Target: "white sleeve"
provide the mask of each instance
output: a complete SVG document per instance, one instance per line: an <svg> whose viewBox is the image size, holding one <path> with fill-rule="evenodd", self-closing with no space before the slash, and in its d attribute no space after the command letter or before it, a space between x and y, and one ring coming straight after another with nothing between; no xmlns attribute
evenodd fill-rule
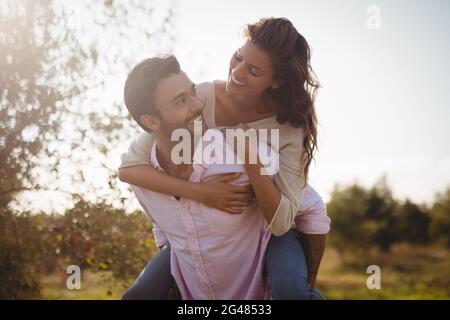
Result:
<svg viewBox="0 0 450 320"><path fill-rule="evenodd" d="M118 169L139 165L148 165L150 162L150 155L151 147L155 139L154 136L146 132L142 132L130 145L127 152L121 155L121 164Z"/></svg>
<svg viewBox="0 0 450 320"><path fill-rule="evenodd" d="M152 232L156 243L158 247L160 247L166 244L168 244L168 241L166 233L159 227L151 215L150 211L149 211L147 206L145 204L145 200L144 200L147 192L152 192L141 188L134 185L130 185L132 189L135 194L137 199L141 206L144 210L147 216L152 224Z"/></svg>
<svg viewBox="0 0 450 320"><path fill-rule="evenodd" d="M295 223L296 229L303 233L308 234L327 234L330 229L330 219L327 214L326 206L319 194L308 184L305 191L302 201L300 205L298 214L295 219Z"/></svg>
<svg viewBox="0 0 450 320"><path fill-rule="evenodd" d="M304 192L304 182L305 182L300 162L301 148L303 147L298 143L296 144L290 144L280 150L279 167L278 173L276 175L274 181L281 194L281 198L275 213L269 227L272 233L277 236L281 235L290 230L298 213L299 208L299 204L302 200Z"/></svg>

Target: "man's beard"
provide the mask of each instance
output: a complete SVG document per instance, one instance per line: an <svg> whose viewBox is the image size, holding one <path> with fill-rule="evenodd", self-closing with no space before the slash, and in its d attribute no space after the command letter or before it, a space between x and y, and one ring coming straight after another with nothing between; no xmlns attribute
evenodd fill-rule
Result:
<svg viewBox="0 0 450 320"><path fill-rule="evenodd" d="M160 129L161 127L161 131L165 137L166 136L169 140L171 140L172 134L174 130L178 129L179 128L174 128L172 125L168 124L164 121L161 124Z"/></svg>

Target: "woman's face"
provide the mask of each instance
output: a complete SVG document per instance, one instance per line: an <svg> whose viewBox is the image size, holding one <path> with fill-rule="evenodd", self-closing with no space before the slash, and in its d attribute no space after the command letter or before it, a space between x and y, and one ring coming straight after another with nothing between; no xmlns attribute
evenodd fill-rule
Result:
<svg viewBox="0 0 450 320"><path fill-rule="evenodd" d="M277 89L279 85L279 81L273 78L274 73L272 66L272 60L269 54L258 48L259 47L248 39L243 46L234 53L230 61L229 73L226 85L226 89L229 94L235 94L253 96L259 95L269 88Z"/></svg>

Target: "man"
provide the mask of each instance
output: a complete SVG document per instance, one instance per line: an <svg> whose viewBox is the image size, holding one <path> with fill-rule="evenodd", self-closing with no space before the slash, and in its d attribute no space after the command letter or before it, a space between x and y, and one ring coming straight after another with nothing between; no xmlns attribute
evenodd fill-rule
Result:
<svg viewBox="0 0 450 320"><path fill-rule="evenodd" d="M154 228L153 232L158 246L169 243L171 248L171 271L183 299L262 299L271 297L264 275L264 253L271 234L267 229L267 223L255 202L249 204L242 213L233 215L184 198L177 199L171 196L132 186L140 203L153 222ZM201 115L203 106L196 93L194 85L180 67L175 57L169 56L148 59L137 65L129 74L125 87L125 102L131 114L141 127L152 133L155 139L151 149L150 165L173 176L194 182L201 182L218 174L229 173L238 173L242 174L232 183L239 185L248 185L249 181L243 165L215 163L211 157L204 158L202 152L194 154L194 150L199 150L199 144L206 148L209 143L201 140L197 146L195 139L191 140L192 147L182 151L190 150L189 159L195 159L195 164L190 163L174 164L173 153L179 142L171 139L172 133L176 130L187 130L193 137L195 124L201 123L201 129L206 129ZM210 141L226 152L233 152L220 134L218 139ZM142 94L136 94L136 90L142 90L144 80L147 100L142 102ZM186 159L186 153L181 156Z"/></svg>

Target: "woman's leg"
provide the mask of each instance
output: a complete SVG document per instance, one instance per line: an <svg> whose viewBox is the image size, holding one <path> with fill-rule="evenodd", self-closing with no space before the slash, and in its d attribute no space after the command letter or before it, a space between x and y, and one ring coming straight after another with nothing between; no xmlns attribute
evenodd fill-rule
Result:
<svg viewBox="0 0 450 320"><path fill-rule="evenodd" d="M307 284L307 267L305 255L301 244L299 231L292 229L285 234L279 237L272 235L266 251L266 269L271 282L272 294L273 299L278 300L321 300L325 299L321 293L316 290L309 288Z"/></svg>
<svg viewBox="0 0 450 320"><path fill-rule="evenodd" d="M170 247L166 246L157 253L150 261L138 277L132 287L127 290L122 297L123 300L167 300L169 297L169 292L174 285L174 281L170 269Z"/></svg>

